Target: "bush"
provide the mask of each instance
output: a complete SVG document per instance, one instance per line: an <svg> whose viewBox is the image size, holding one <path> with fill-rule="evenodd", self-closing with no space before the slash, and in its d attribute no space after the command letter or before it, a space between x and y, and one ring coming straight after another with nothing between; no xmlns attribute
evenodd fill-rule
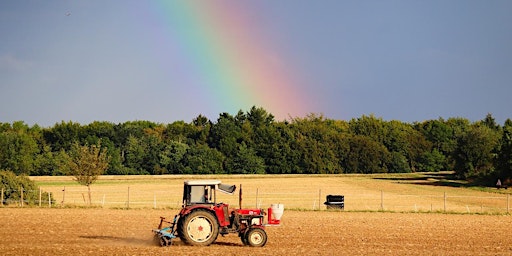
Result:
<svg viewBox="0 0 512 256"><path fill-rule="evenodd" d="M17 176L14 172L5 170L0 170L0 190L3 190L3 196L4 204L10 204L20 202L21 194L20 187L23 191L23 202L29 205L33 205L39 202L39 189L34 182L27 177L23 175ZM42 200L48 200L48 193L43 191L42 195ZM52 197L49 199L53 201Z"/></svg>

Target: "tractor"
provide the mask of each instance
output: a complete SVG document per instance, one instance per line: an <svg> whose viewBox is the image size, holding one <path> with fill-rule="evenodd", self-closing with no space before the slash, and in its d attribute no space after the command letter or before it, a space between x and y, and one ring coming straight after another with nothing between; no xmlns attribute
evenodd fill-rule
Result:
<svg viewBox="0 0 512 256"><path fill-rule="evenodd" d="M239 191L239 209L230 209L228 204L217 201L217 191L232 195L236 191L236 186L223 184L218 180L188 180L184 182L182 210L169 222L165 217L160 217L160 223L157 229L154 229L155 239L161 246L168 246L172 245L172 239L179 237L181 241L188 245L201 246L207 246L215 242L219 234L223 236L232 233L237 233L243 244L255 247L261 247L265 245L267 241L267 234L264 226L272 223L263 224L265 212L263 209L242 209L241 205L242 199L241 187ZM279 220L273 220L269 219L270 222L274 221L274 224L278 224Z"/></svg>

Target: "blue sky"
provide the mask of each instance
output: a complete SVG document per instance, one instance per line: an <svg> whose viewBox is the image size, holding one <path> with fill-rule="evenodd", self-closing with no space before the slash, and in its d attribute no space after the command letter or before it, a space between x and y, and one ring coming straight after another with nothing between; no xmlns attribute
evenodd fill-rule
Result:
<svg viewBox="0 0 512 256"><path fill-rule="evenodd" d="M383 119L413 122L439 118L462 117L475 121L483 119L490 112L500 124L512 115L512 1L473 1L469 0L433 1L364 1L239 0L238 4L251 25L246 28L249 33L257 30L268 50L279 54L281 62L292 70L297 91L308 96L308 112L322 114L328 118L346 120L372 114ZM51 1L7 0L0 3L0 122L22 121L47 127L62 121L71 121L85 124L95 121L121 122L139 120L169 123L179 120L189 122L201 113L214 121L222 111L234 114L240 109L246 111L260 102L236 103L225 98L213 98L193 84L198 74L186 69L192 58L171 44L154 43L172 35L172 31L185 24L163 23L166 13L158 10L161 4L135 0L87 1ZM267 109L270 113L294 110ZM173 57L164 59L160 53ZM178 76L171 71L180 69Z"/></svg>

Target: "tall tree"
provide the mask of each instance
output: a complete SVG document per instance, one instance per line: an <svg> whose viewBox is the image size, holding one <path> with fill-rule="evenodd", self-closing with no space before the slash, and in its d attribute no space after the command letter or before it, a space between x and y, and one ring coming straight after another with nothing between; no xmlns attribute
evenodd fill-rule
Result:
<svg viewBox="0 0 512 256"><path fill-rule="evenodd" d="M0 169L6 169L11 170L18 175L21 174L30 175L36 170L37 158L40 151L37 143L33 136L29 131L29 127L22 122L15 122L10 129L6 129L2 132L0 132Z"/></svg>
<svg viewBox="0 0 512 256"><path fill-rule="evenodd" d="M350 120L349 125L350 132L356 135L360 135L365 136L372 139L377 142L382 143L386 140L388 135L385 122L380 118L376 118L373 114L369 116L364 115L359 118Z"/></svg>
<svg viewBox="0 0 512 256"><path fill-rule="evenodd" d="M255 150L246 146L245 143L241 143L235 156L227 163L226 171L231 174L265 174L265 167L263 159L261 157L257 156Z"/></svg>
<svg viewBox="0 0 512 256"><path fill-rule="evenodd" d="M325 174L340 173L342 172L337 156L337 152L333 151L338 147L335 145L337 132L333 127L334 123L327 120L321 115L317 116L312 114L303 119L299 118L293 119L293 126L296 133L295 136L295 143L296 149L300 154L300 169L296 171L300 173Z"/></svg>
<svg viewBox="0 0 512 256"><path fill-rule="evenodd" d="M499 124L497 124L495 119L492 115L491 113L488 113L484 119L481 122L486 126L493 130L497 131L501 128Z"/></svg>
<svg viewBox="0 0 512 256"><path fill-rule="evenodd" d="M512 179L512 120L508 118L505 122L500 143L501 146L498 154L497 161L498 178L500 178L504 180L508 178L508 179Z"/></svg>
<svg viewBox="0 0 512 256"><path fill-rule="evenodd" d="M124 156L125 160L124 161L124 167L128 168L128 172L136 174L149 174L149 172L145 171L144 167L144 163L147 149L147 147L142 140L132 135L128 137Z"/></svg>
<svg viewBox="0 0 512 256"><path fill-rule="evenodd" d="M182 163L183 158L190 146L184 143L179 142L175 141L169 141L165 146L165 147L160 154L160 163L161 167L166 169L169 173L174 174L178 174L182 173L183 166Z"/></svg>
<svg viewBox="0 0 512 256"><path fill-rule="evenodd" d="M52 128L43 130L43 135L45 139L51 146L52 150L56 151L65 150L69 150L74 142L79 142L83 139L82 127L79 123L67 122L62 121L61 123L55 124Z"/></svg>
<svg viewBox="0 0 512 256"><path fill-rule="evenodd" d="M482 125L473 125L469 130L459 138L457 147L454 153L455 165L455 171L458 177L465 179L470 178L481 178L490 174L494 168L493 164L495 160L496 152L498 144L499 136L497 132L486 126Z"/></svg>
<svg viewBox="0 0 512 256"><path fill-rule="evenodd" d="M217 121L212 127L210 132L209 143L210 147L215 148L226 156L231 157L235 156L240 141L241 135L240 127L236 124L235 120L232 116L227 113L222 113L219 117Z"/></svg>
<svg viewBox="0 0 512 256"><path fill-rule="evenodd" d="M224 161L224 157L222 153L215 149L210 148L206 145L199 144L194 147L189 148L187 152L183 157L182 162L184 166L184 174L221 174L225 173L223 166Z"/></svg>
<svg viewBox="0 0 512 256"><path fill-rule="evenodd" d="M348 154L343 163L347 173L384 173L388 172L387 166L389 166L391 155L385 146L375 141L368 137L360 135L355 135L347 138L348 142L350 148Z"/></svg>
<svg viewBox="0 0 512 256"><path fill-rule="evenodd" d="M207 143L207 141L212 124L212 122L206 117L202 115L197 116L192 122L192 125L194 129L193 135L189 136L193 139L194 143L205 144Z"/></svg>

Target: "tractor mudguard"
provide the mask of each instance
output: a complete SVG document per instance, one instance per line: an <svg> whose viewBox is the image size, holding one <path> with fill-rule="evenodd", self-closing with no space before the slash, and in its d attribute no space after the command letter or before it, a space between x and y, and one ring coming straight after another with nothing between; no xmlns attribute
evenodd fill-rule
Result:
<svg viewBox="0 0 512 256"><path fill-rule="evenodd" d="M206 205L198 204L196 205L194 205L182 208L179 214L180 216L184 216L197 209L205 209L209 211L213 211L212 210L210 205Z"/></svg>

